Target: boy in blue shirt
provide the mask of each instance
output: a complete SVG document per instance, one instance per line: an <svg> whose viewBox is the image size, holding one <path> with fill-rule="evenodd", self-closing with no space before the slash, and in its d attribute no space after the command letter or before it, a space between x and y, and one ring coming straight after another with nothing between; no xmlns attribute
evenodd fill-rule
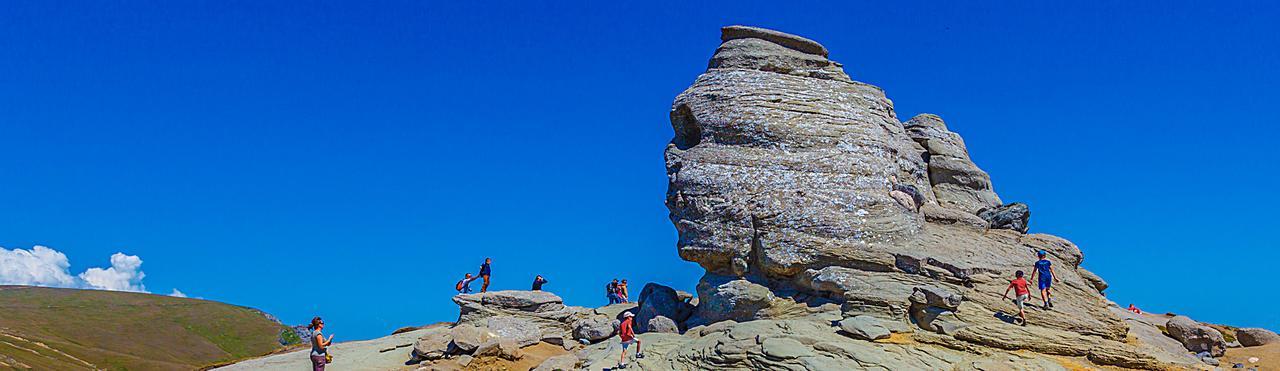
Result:
<svg viewBox="0 0 1280 371"><path fill-rule="evenodd" d="M1051 297L1051 288L1052 284L1058 281L1056 274L1053 269L1051 263L1047 258L1047 251L1041 250L1037 253L1039 260L1035 263L1031 278L1034 282L1039 274L1038 285L1043 303L1046 310L1053 307Z"/></svg>

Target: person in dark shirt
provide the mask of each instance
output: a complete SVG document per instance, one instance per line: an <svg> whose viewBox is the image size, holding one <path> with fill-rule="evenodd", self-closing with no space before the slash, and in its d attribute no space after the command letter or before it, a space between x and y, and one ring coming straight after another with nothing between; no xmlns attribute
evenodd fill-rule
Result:
<svg viewBox="0 0 1280 371"><path fill-rule="evenodd" d="M480 268L479 275L483 280L482 288L480 292L482 293L486 292L488 287L489 287L491 270L490 266L491 262L491 258L486 258L485 261Z"/></svg>
<svg viewBox="0 0 1280 371"><path fill-rule="evenodd" d="M1047 310L1053 307L1051 295L1051 285L1059 281L1052 267L1052 263L1047 258L1047 252L1041 249L1038 253L1039 260L1035 263L1033 271L1031 275L1031 280L1036 281L1039 274L1038 285L1044 306L1042 307Z"/></svg>
<svg viewBox="0 0 1280 371"><path fill-rule="evenodd" d="M535 291L541 291L542 289L543 284L547 283L548 281L540 275L537 275L534 280L532 286L532 290Z"/></svg>
<svg viewBox="0 0 1280 371"><path fill-rule="evenodd" d="M618 281L616 278L606 286L606 295L608 299L610 305L615 304L621 303L620 298L618 295Z"/></svg>

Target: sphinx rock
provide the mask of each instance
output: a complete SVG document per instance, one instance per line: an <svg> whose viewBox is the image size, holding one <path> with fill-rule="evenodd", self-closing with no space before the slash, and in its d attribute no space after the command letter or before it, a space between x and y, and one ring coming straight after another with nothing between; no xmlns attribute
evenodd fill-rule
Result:
<svg viewBox="0 0 1280 371"><path fill-rule="evenodd" d="M665 151L668 180L666 203L678 235L677 248L681 257L706 269L686 335L698 339L672 355L681 365L697 368L819 368L826 367L947 368L959 364L999 364L1009 359L961 356L916 357L896 352L943 348L992 356L991 348L1080 357L1090 362L1128 367L1186 366L1186 357L1169 353L1166 347L1125 343L1139 331L1149 335L1149 327L1134 330L1101 293L1106 281L1080 267L1084 254L1070 241L1046 234L1025 234L1026 213L1003 205L987 174L972 161L964 141L936 115L922 114L902 123L882 89L852 80L816 41L768 30L733 25L722 30L721 42L706 70L673 103L669 117L675 135ZM1027 328L1007 323L1013 304L1000 297L1016 270L1030 271L1040 249L1059 261L1053 313L1031 310ZM927 330L906 332L918 346L870 346L844 335L838 325L842 318L875 317L883 328ZM768 325L782 326L792 340L769 341L771 351L761 350ZM977 213L984 209L1004 211L1013 218L982 218ZM1002 344L1025 344L1013 349L999 348Z"/></svg>

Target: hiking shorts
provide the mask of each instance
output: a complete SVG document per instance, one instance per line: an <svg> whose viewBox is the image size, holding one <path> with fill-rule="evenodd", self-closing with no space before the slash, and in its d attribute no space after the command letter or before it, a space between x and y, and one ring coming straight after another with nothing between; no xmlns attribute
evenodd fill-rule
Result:
<svg viewBox="0 0 1280 371"><path fill-rule="evenodd" d="M1040 290L1050 289L1053 281L1052 277L1041 276L1038 280L1038 285Z"/></svg>
<svg viewBox="0 0 1280 371"><path fill-rule="evenodd" d="M1029 294L1021 294L1017 296L1015 300L1014 298L1014 302L1020 310L1023 310L1025 306L1025 302L1029 299Z"/></svg>
<svg viewBox="0 0 1280 371"><path fill-rule="evenodd" d="M621 345L623 349L627 349L631 344L634 344L638 341L635 339L625 341L621 342Z"/></svg>

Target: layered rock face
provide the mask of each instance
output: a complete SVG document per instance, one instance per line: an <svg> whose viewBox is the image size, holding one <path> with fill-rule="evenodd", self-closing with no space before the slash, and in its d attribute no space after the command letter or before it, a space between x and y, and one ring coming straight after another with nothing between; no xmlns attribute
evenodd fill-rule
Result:
<svg viewBox="0 0 1280 371"><path fill-rule="evenodd" d="M685 326L691 328L723 321L778 320L812 315L788 305L811 308L833 303L841 308L841 319L864 318L846 323L858 337L883 337L882 327L906 327L935 334L954 347L977 346L1088 358L1099 363L1144 367L1179 358L1154 355L1125 343L1131 329L1101 294L1106 282L1080 267L1084 255L1072 242L1046 234L1026 234L1029 212L1025 204L1002 204L987 174L971 160L965 142L936 115L921 114L903 123L895 114L892 103L879 88L852 80L818 42L774 31L732 25L722 30L721 43L704 74L674 100L669 120L676 134L665 153L669 184L666 202L679 236L679 256L699 264L708 272L699 286L699 304ZM1011 319L1018 309L1000 297L1017 269L1029 274L1040 250L1046 251L1055 265L1054 308L1029 308L1032 326L1012 328Z"/></svg>

